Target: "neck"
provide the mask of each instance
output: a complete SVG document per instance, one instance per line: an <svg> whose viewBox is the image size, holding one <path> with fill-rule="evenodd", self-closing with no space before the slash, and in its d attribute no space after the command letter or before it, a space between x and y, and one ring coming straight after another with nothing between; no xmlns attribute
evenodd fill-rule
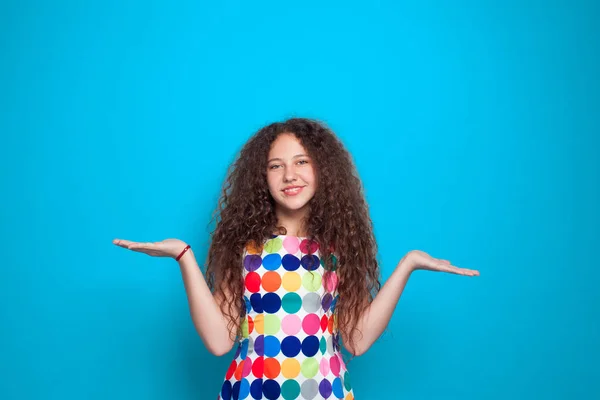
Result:
<svg viewBox="0 0 600 400"><path fill-rule="evenodd" d="M306 236L306 225L305 227L306 212L305 210L289 211L277 209L276 213L278 224L278 226L282 226L285 227L288 235L299 236Z"/></svg>

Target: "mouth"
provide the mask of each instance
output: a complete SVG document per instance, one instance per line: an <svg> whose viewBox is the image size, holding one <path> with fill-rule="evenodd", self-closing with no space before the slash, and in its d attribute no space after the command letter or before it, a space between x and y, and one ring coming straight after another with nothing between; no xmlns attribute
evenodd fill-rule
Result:
<svg viewBox="0 0 600 400"><path fill-rule="evenodd" d="M302 186L296 186L288 188L287 188L281 191L287 196L293 196L297 195L302 191L304 187Z"/></svg>

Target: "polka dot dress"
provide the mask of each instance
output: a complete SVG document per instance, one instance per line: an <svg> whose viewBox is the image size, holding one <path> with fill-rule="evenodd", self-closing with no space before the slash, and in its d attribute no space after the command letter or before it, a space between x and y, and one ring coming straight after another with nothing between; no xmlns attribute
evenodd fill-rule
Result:
<svg viewBox="0 0 600 400"><path fill-rule="evenodd" d="M340 353L339 336L333 314L337 300L337 275L333 270L325 280L323 262L319 256L319 245L305 238L280 234L269 239L261 246L246 245L243 256L245 288L244 298L247 314L241 321L242 335L235 356L227 371L217 400L268 399L337 399L354 400L349 375Z"/></svg>

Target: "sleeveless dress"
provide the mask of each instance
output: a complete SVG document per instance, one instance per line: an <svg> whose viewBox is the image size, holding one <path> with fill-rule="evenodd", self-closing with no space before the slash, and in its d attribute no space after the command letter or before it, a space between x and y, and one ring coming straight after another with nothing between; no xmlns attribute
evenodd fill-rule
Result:
<svg viewBox="0 0 600 400"><path fill-rule="evenodd" d="M335 271L330 271L328 275L324 275L324 262L320 259L319 244L306 238L288 235L275 235L259 246L249 244L244 248L243 259L245 290L244 295L247 315L241 319L242 337L238 342L235 357L228 369L217 400L271 399L337 399L354 400L349 375L340 352L340 336L336 326L337 317L334 313L337 298L337 277ZM335 266L336 258L332 256Z"/></svg>

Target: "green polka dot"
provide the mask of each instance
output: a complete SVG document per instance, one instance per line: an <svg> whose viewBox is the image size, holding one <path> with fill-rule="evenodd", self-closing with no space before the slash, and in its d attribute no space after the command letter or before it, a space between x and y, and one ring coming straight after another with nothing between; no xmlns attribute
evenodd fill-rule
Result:
<svg viewBox="0 0 600 400"><path fill-rule="evenodd" d="M344 374L344 387L345 387L347 391L350 391L352 389L351 385L350 376L348 372L346 371Z"/></svg>
<svg viewBox="0 0 600 400"><path fill-rule="evenodd" d="M245 316L242 321L240 325L242 334L242 337L245 338L249 337L249 329L248 320Z"/></svg>
<svg viewBox="0 0 600 400"><path fill-rule="evenodd" d="M322 336L320 340L320 350L322 355L324 355L326 351L327 346L327 342L324 336Z"/></svg>
<svg viewBox="0 0 600 400"><path fill-rule="evenodd" d="M283 296L282 303L282 307L286 313L291 314L297 313L300 309L302 305L302 300L298 293L290 292Z"/></svg>
<svg viewBox="0 0 600 400"><path fill-rule="evenodd" d="M282 247L282 242L281 238L274 238L267 241L264 246L264 250L269 253L275 253L279 251Z"/></svg>
<svg viewBox="0 0 600 400"><path fill-rule="evenodd" d="M279 332L280 328L280 319L274 314L265 314L264 319L264 334L266 334L273 335Z"/></svg>
<svg viewBox="0 0 600 400"><path fill-rule="evenodd" d="M337 267L337 258L336 256L332 254L331 256L332 262L332 271L336 271ZM325 260L323 257L320 259L320 263L323 268L325 268Z"/></svg>
<svg viewBox="0 0 600 400"><path fill-rule="evenodd" d="M307 378L313 378L317 373L319 368L319 364L316 359L311 357L306 359L302 362L301 369L302 375Z"/></svg>
<svg viewBox="0 0 600 400"><path fill-rule="evenodd" d="M308 272L306 273L305 273L302 279L302 284L304 288L308 291L315 292L321 287L321 283L322 279L320 274L312 273L313 272Z"/></svg>
<svg viewBox="0 0 600 400"><path fill-rule="evenodd" d="M298 398L300 393L301 388L299 383L295 380L290 379L284 382L281 387L281 395L284 399L289 400L294 400Z"/></svg>

